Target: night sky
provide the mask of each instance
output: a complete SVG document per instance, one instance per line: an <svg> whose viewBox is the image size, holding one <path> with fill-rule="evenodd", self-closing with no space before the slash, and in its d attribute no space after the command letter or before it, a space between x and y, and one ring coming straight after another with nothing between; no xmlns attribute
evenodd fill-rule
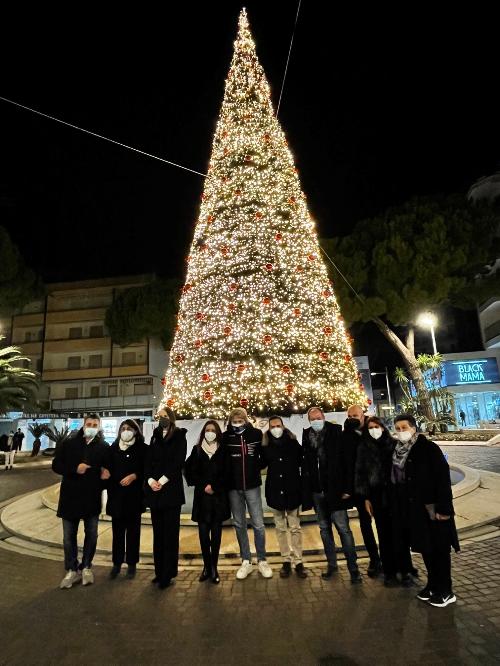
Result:
<svg viewBox="0 0 500 666"><path fill-rule="evenodd" d="M324 237L346 233L358 219L373 215L416 194L466 191L477 178L497 170L500 157L497 93L498 83L495 25L484 16L459 15L455 4L452 16L442 17L420 4L402 16L376 8L369 14L357 4L350 13L333 3L303 0L280 114L312 212ZM231 56L241 2L228 1L169 4L161 17L145 6L136 6L140 14L104 14L44 16L37 38L20 30L13 66L2 74L1 95L96 132L201 171L205 171ZM28 262L48 281L150 272L181 277L198 210L204 179L126 150L0 102L1 163L0 182L0 223L7 227ZM260 0L245 2L260 57L277 102L297 7L296 1ZM17 57L29 47L30 58Z"/></svg>

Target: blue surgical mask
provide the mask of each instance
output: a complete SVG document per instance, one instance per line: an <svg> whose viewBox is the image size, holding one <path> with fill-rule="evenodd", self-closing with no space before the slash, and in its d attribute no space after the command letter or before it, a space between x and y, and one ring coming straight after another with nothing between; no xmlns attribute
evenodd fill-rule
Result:
<svg viewBox="0 0 500 666"><path fill-rule="evenodd" d="M231 424L234 430L237 434L241 434L244 431L246 423L233 423Z"/></svg>
<svg viewBox="0 0 500 666"><path fill-rule="evenodd" d="M322 430L324 426L324 420L320 419L316 420L312 420L310 423L310 424L313 429L313 430L318 431Z"/></svg>
<svg viewBox="0 0 500 666"><path fill-rule="evenodd" d="M98 433L98 428L90 427L85 427L84 429L84 433L85 437L91 439L95 437Z"/></svg>

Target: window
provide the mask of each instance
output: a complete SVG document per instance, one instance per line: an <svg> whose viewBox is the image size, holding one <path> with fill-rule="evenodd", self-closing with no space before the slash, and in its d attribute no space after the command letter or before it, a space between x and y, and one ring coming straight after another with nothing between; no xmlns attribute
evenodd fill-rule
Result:
<svg viewBox="0 0 500 666"><path fill-rule="evenodd" d="M108 397L116 397L118 393L117 392L118 387L115 385L109 385L108 388Z"/></svg>
<svg viewBox="0 0 500 666"><path fill-rule="evenodd" d="M134 395L147 395L151 393L151 385L142 383L140 384L134 384Z"/></svg>
<svg viewBox="0 0 500 666"><path fill-rule="evenodd" d="M89 337L93 338L98 337L103 337L104 333L104 329L102 325L97 325L93 326L90 326L89 331Z"/></svg>
<svg viewBox="0 0 500 666"><path fill-rule="evenodd" d="M70 387L66 388L65 389L65 398L68 399L73 399L78 398L78 387Z"/></svg>
<svg viewBox="0 0 500 666"><path fill-rule="evenodd" d="M126 366L129 365L135 365L136 363L136 353L134 352L123 352L122 355L122 365Z"/></svg>
<svg viewBox="0 0 500 666"><path fill-rule="evenodd" d="M25 342L31 342L32 340L32 333L30 331L26 331L28 332L25 332Z"/></svg>
<svg viewBox="0 0 500 666"><path fill-rule="evenodd" d="M93 398L98 398L100 395L100 387L98 386L91 386L90 391L90 397Z"/></svg>
<svg viewBox="0 0 500 666"><path fill-rule="evenodd" d="M68 357L67 362L67 368L71 370L78 369L82 368L81 367L81 357L79 356L71 356L73 357Z"/></svg>
<svg viewBox="0 0 500 666"><path fill-rule="evenodd" d="M89 368L101 368L102 366L102 355L100 354L98 355L90 355L89 358Z"/></svg>
<svg viewBox="0 0 500 666"><path fill-rule="evenodd" d="M83 332L81 327L71 327L69 330L69 338L72 339L82 338L82 336Z"/></svg>

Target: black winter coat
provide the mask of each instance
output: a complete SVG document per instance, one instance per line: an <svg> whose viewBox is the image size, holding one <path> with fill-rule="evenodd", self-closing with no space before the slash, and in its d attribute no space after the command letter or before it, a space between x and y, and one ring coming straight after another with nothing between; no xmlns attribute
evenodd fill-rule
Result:
<svg viewBox="0 0 500 666"><path fill-rule="evenodd" d="M169 507L180 506L185 503L185 499L182 472L187 452L186 429L176 427L169 438L163 438L163 429L159 426L154 430L150 445L147 450L146 455L144 474L145 502L152 510L160 510ZM168 477L168 482L158 491L153 491L147 482L151 478L158 480L163 476Z"/></svg>
<svg viewBox="0 0 500 666"><path fill-rule="evenodd" d="M99 515L101 511L101 495L105 484L100 478L101 468L106 466L110 446L105 442L100 433L87 445L82 428L72 437L63 442L56 452L52 464L53 471L62 476L58 509L57 514L61 518L74 521L83 518ZM85 463L91 466L84 474L78 474L76 470L80 463Z"/></svg>
<svg viewBox="0 0 500 666"><path fill-rule="evenodd" d="M230 518L230 511L227 491L225 487L225 454L222 444L210 458L200 446L195 444L186 462L185 471L186 482L190 486L194 486L194 494L193 507L191 519L195 522L221 523ZM205 487L210 484L215 494L211 495L205 492Z"/></svg>
<svg viewBox="0 0 500 666"><path fill-rule="evenodd" d="M225 454L225 476L227 489L247 490L261 486L261 473L262 465L261 452L262 432L248 424L242 434L237 434L230 424L227 429L223 434L223 443Z"/></svg>
<svg viewBox="0 0 500 666"><path fill-rule="evenodd" d="M303 449L291 431L285 430L283 436L279 439L274 438L269 432L265 433L261 452L263 464L267 466L267 473L265 485L265 493L267 504L272 508L280 511L297 509L301 504L304 511L311 507L311 500L304 497L304 490L302 477Z"/></svg>
<svg viewBox="0 0 500 666"><path fill-rule="evenodd" d="M108 493L108 499L106 507L106 513L114 518L125 519L144 512L143 490L144 470L146 447L143 436L137 436L135 443L124 451L119 448L119 438L110 446L108 457L107 468L110 472L111 476L106 485ZM121 480L131 474L135 474L138 478L127 486L120 485Z"/></svg>
<svg viewBox="0 0 500 666"><path fill-rule="evenodd" d="M324 445L326 453L326 461L323 465L318 457L317 451L311 444L310 437L311 427L304 429L302 440L305 462L305 469L309 479L309 487L312 492L322 491L326 495L330 511L352 508L354 465L353 453L345 444L342 437L342 426L325 421L325 427ZM349 498L342 501L342 494L348 494ZM319 488L315 487L319 472Z"/></svg>
<svg viewBox="0 0 500 666"><path fill-rule="evenodd" d="M355 465L354 490L356 495L363 499L375 499L387 508L390 502L390 482L392 462L392 455L395 445L395 441L388 432L384 431L381 437L376 441L369 433L364 431L357 447L357 453Z"/></svg>
<svg viewBox="0 0 500 666"><path fill-rule="evenodd" d="M454 518L454 511L449 467L439 446L421 434L411 448L405 466L405 482L401 484L391 484L393 501L393 516L397 526L402 523L404 527L409 527L411 535L411 550L424 553L431 551L431 530L438 535L438 540L443 548L452 546L457 552L460 548ZM452 516L449 521L431 521L426 505L435 505L435 513Z"/></svg>

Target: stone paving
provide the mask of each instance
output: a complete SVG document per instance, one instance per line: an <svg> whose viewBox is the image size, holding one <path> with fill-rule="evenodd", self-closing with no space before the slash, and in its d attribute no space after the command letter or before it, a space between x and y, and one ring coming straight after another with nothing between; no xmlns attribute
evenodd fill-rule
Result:
<svg viewBox="0 0 500 666"><path fill-rule="evenodd" d="M500 448L471 446L457 445L445 445L440 443L443 452L449 454L449 461L465 465L479 469L487 470L493 472L500 473Z"/></svg>
<svg viewBox="0 0 500 666"><path fill-rule="evenodd" d="M319 567L313 567L307 580L274 578L265 581L254 571L246 581L235 581L234 570L222 571L220 586L197 582L198 571L182 571L173 587L161 592L149 583L153 572L140 570L135 580L107 580L108 568L95 567L96 584L62 591L56 587L63 573L60 563L14 554L0 549L0 570L2 574L2 593L0 597L0 619L3 637L0 658L1 665L34 664L38 665L103 663L108 664L313 664L321 665L348 664L498 664L500 660L500 537L469 545L453 559L457 604L439 610L414 599L416 589L385 589L380 580L364 579L362 585L352 587L343 564L337 578L323 582Z"/></svg>

